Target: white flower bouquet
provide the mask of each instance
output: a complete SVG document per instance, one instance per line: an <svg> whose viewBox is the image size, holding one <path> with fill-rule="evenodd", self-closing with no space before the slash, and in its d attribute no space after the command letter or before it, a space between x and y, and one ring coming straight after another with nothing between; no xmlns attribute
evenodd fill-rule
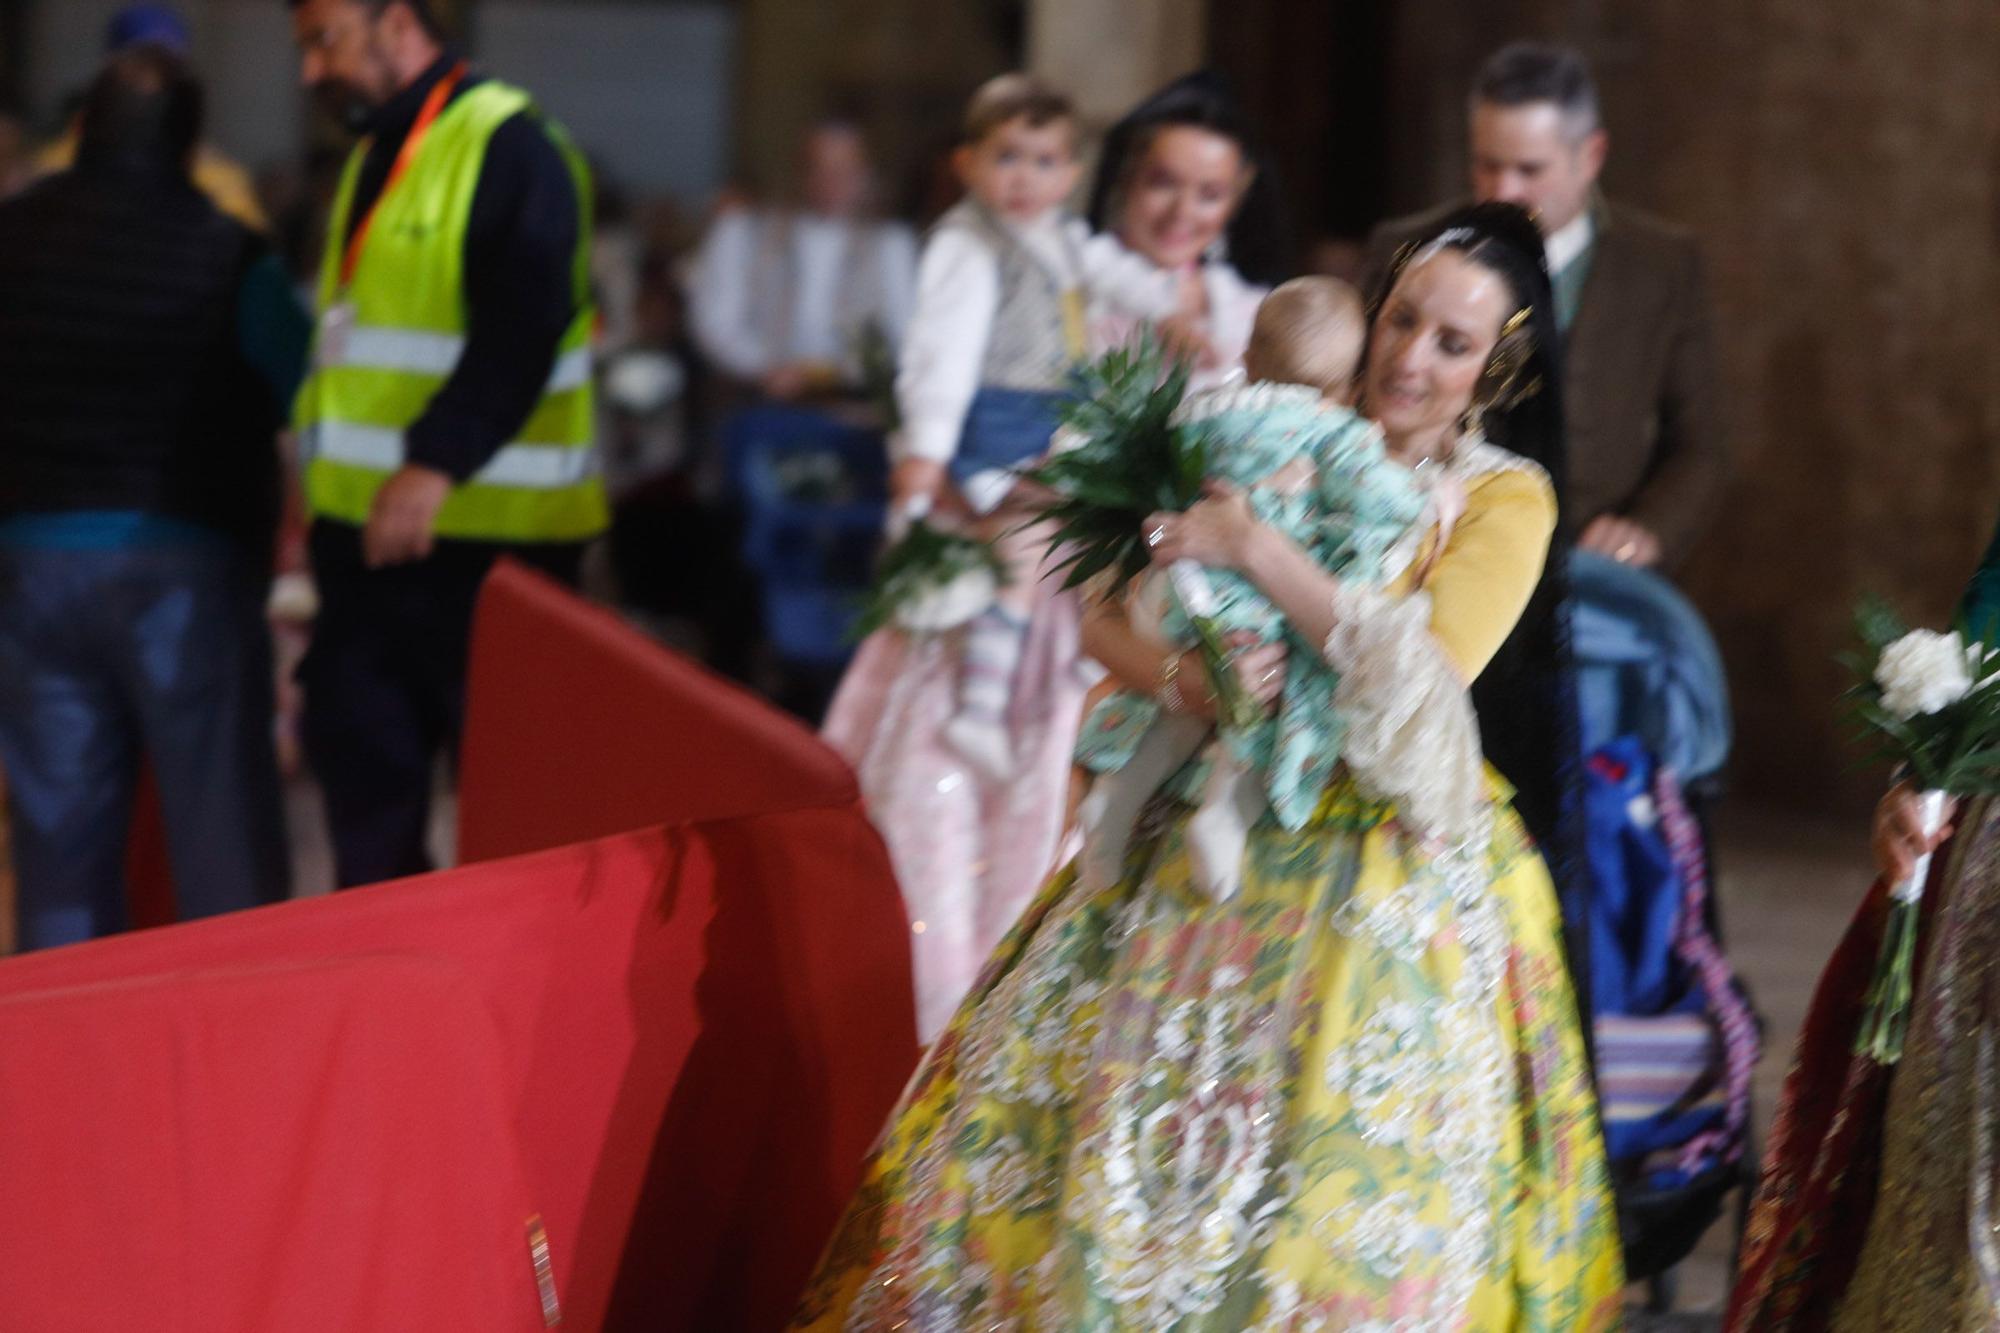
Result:
<svg viewBox="0 0 2000 1333"><path fill-rule="evenodd" d="M940 528L919 517L884 554L854 632L857 639L888 625L914 634L941 633L970 622L992 605L1005 580L1004 567L990 543Z"/></svg>
<svg viewBox="0 0 2000 1333"><path fill-rule="evenodd" d="M1907 630L1884 606L1868 605L1856 615L1863 651L1846 659L1859 678L1849 693L1851 715L1872 755L1899 764L1919 790L1926 830L1940 828L1952 798L2000 793L2000 674L1993 650L1958 631ZM1925 854L1907 879L1894 886L1883 942L1867 996L1855 1051L1885 1065L1899 1061L1908 1027L1923 892L1932 859Z"/></svg>

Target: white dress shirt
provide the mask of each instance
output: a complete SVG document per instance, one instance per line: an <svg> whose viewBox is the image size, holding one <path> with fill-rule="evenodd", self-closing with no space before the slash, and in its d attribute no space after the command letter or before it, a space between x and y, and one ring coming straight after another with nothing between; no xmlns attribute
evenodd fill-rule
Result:
<svg viewBox="0 0 2000 1333"><path fill-rule="evenodd" d="M1590 247L1595 235L1595 224L1591 209L1586 207L1578 216L1548 237L1545 242L1546 257L1551 278L1564 271Z"/></svg>
<svg viewBox="0 0 2000 1333"><path fill-rule="evenodd" d="M738 209L715 221L694 263L689 282L692 332L704 355L738 379L753 380L784 365L800 362L829 364L853 374L861 325L872 319L895 346L904 337L914 296L917 242L910 228L894 222L859 222L802 213L791 216L784 258L790 267L789 329L760 328L769 315L758 308L758 266L770 262L765 228L788 220L782 215ZM856 262L872 267L873 289L857 293L851 311L840 308Z"/></svg>

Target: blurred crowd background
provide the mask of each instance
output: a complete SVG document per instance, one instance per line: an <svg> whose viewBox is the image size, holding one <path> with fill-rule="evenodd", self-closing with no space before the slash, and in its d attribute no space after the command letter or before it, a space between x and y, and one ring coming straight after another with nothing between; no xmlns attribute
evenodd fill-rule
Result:
<svg viewBox="0 0 2000 1333"><path fill-rule="evenodd" d="M1731 785L1741 796L1804 807L1857 806L1877 790L1877 775L1852 772L1837 724L1838 665L1855 597L1880 592L1916 621L1943 619L1990 534L2000 484L1996 246L2000 248L2000 9L1970 0L1893 11L1839 0L1773 0L1754 6L1638 0L1501 0L1474 6L1427 0L693 0L448 0L439 7L482 67L532 89L588 153L600 176L596 272L603 308L609 468L624 505L655 516L620 533L597 579L667 634L714 633L720 608L747 606L715 581L653 579L731 539L701 498L716 482L716 368L694 337L690 298L701 241L731 211L810 190L813 154L850 154L871 213L921 227L952 200L945 156L965 94L994 71L1025 64L1075 91L1097 129L1170 76L1207 62L1231 76L1270 141L1285 185L1298 269L1352 274L1375 222L1463 191L1464 87L1482 56L1524 34L1573 43L1594 61L1614 142L1606 189L1693 229L1708 261L1736 469L1724 504L1682 580L1723 643L1741 724ZM246 171L257 209L301 280L318 255L327 203L347 140L303 95L283 0L181 0L194 60L210 90L210 140ZM0 183L30 178L99 61L117 0L0 0ZM753 642L728 667L810 712L817 687Z"/></svg>

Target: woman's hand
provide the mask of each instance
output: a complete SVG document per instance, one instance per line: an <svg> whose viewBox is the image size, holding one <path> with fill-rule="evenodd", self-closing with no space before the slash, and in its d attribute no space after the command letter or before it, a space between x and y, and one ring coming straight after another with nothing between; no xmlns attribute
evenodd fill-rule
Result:
<svg viewBox="0 0 2000 1333"><path fill-rule="evenodd" d="M1267 713L1273 708L1285 685L1289 651L1283 642L1259 642L1249 635L1231 637L1232 652L1227 662L1243 691ZM1174 675L1184 714L1208 721L1216 720L1216 692L1201 651L1193 648L1181 654Z"/></svg>
<svg viewBox="0 0 2000 1333"><path fill-rule="evenodd" d="M1872 849L1877 870L1893 886L1908 878L1920 856L1934 851L1950 837L1954 830L1951 823L1957 812L1957 802L1953 800L1946 803L1944 822L1935 834L1926 836L1919 806L1919 793L1906 781L1897 785L1878 803L1873 824Z"/></svg>
<svg viewBox="0 0 2000 1333"><path fill-rule="evenodd" d="M1155 564L1165 566L1182 557L1216 569L1240 569L1247 562L1250 549L1262 527L1243 492L1221 482L1212 482L1205 488L1208 496L1182 514L1157 513L1148 518L1143 530Z"/></svg>
<svg viewBox="0 0 2000 1333"><path fill-rule="evenodd" d="M1199 319L1183 315L1174 315L1157 322L1154 327L1155 333L1167 353L1172 357L1199 369L1210 369L1220 365L1222 358Z"/></svg>
<svg viewBox="0 0 2000 1333"><path fill-rule="evenodd" d="M1199 266L1183 269L1176 279L1175 288L1176 294L1175 315L1193 322L1205 321L1209 313L1208 285Z"/></svg>
<svg viewBox="0 0 2000 1333"><path fill-rule="evenodd" d="M1228 661L1245 693L1267 714L1274 708L1285 686L1288 664L1288 648L1284 642L1258 642L1252 636L1234 636L1230 641L1234 649Z"/></svg>

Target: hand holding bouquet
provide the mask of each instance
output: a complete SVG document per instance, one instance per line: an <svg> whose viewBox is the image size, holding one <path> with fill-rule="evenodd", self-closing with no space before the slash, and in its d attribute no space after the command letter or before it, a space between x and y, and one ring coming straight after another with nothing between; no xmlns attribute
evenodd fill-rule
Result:
<svg viewBox="0 0 2000 1333"><path fill-rule="evenodd" d="M856 639L889 625L914 633L935 633L953 629L970 622L992 605L1006 578L1003 563L990 543L936 526L919 515L883 555L867 600L854 631Z"/></svg>
<svg viewBox="0 0 2000 1333"><path fill-rule="evenodd" d="M1120 592L1151 565L1143 528L1150 514L1184 511L1201 499L1209 465L1203 433L1176 425L1173 418L1187 391L1188 365L1168 358L1150 336L1131 348L1119 348L1079 373L1077 398L1065 414L1058 448L1050 459L1026 475L1029 482L1052 494L1039 517L1051 523L1067 589L1103 576L1112 595ZM1218 720L1226 727L1254 726L1264 712L1229 668L1227 638L1214 618L1213 597L1204 570L1184 560L1169 569L1169 579L1192 625L1215 694Z"/></svg>
<svg viewBox="0 0 2000 1333"><path fill-rule="evenodd" d="M1857 618L1863 651L1847 659L1860 678L1850 691L1851 713L1873 755L1900 764L1919 793L1918 809L1927 837L1943 826L1953 798L2000 792L2000 668L1991 649L1956 632L1909 631L1884 607L1864 607ZM1921 902L1932 856L1924 852L1906 877L1892 887L1890 913L1856 1045L1856 1052L1888 1065L1899 1061L1908 1029Z"/></svg>

